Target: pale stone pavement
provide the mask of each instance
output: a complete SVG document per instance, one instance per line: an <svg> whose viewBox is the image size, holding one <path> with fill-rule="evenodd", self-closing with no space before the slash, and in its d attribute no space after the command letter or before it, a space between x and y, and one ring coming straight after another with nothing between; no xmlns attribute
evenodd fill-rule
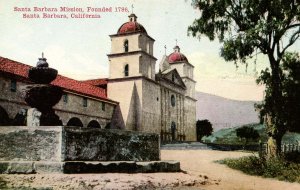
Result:
<svg viewBox="0 0 300 190"><path fill-rule="evenodd" d="M246 175L239 171L231 169L224 165L214 162L217 160L221 160L225 158L235 158L243 156L251 155L251 153L247 153L235 151L193 150L162 150L161 153L162 160L177 160L181 162L181 168L187 173L154 173L132 174L117 173L99 174L51 174L11 175L0 174L0 185L4 181L10 189L19 189L17 187L33 187L39 190L46 190L75 189L85 190L110 189L158 189L193 190L197 189L206 190L300 190L300 184L296 183L292 183Z"/></svg>
<svg viewBox="0 0 300 190"><path fill-rule="evenodd" d="M239 171L231 169L224 165L214 162L226 158L235 158L243 156L251 155L251 153L245 153L237 151L226 151L204 150L162 150L161 155L163 160L171 160L175 159L181 162L181 169L186 171L190 174L194 176L207 176L209 183L201 187L201 189L212 190L300 190L300 184L280 181L273 179L264 178L255 176L246 175Z"/></svg>

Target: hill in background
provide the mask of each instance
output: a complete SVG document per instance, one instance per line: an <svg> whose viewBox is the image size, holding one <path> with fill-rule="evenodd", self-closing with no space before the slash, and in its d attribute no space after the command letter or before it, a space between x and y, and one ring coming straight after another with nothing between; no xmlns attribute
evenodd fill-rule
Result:
<svg viewBox="0 0 300 190"><path fill-rule="evenodd" d="M244 126L239 126L237 127L229 128L218 130L220 131L215 132L210 136L202 138L202 141L207 143L226 144L232 144L230 145L238 144L242 144L243 142L241 139L236 136L236 129ZM256 144L260 141L262 142L266 142L268 137L265 131L265 126L261 124L250 124L246 126L248 126L253 128L258 131L258 132L260 136L259 140L253 141L248 143L250 144ZM300 142L300 135L299 133L295 133L287 132L283 137L282 141L283 145L285 143L295 143Z"/></svg>
<svg viewBox="0 0 300 190"><path fill-rule="evenodd" d="M213 125L214 131L220 130L220 129L232 127L239 126L251 123L259 123L258 113L254 109L254 104L259 102L251 101L242 101L229 99L222 97L201 92L196 92L197 106L197 120L208 119Z"/></svg>

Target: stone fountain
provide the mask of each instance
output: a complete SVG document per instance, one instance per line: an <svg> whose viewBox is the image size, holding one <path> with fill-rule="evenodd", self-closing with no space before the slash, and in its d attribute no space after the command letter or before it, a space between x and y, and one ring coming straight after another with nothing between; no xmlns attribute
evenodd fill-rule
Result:
<svg viewBox="0 0 300 190"><path fill-rule="evenodd" d="M62 121L59 118L55 113L52 107L60 101L62 94L62 89L56 86L50 85L50 84L57 76L57 70L50 68L42 52L42 56L37 63L36 67L31 67L28 73L28 76L31 81L35 83L35 84L27 86L25 92L25 100L27 104L41 112L39 125L44 126L57 126L62 125Z"/></svg>

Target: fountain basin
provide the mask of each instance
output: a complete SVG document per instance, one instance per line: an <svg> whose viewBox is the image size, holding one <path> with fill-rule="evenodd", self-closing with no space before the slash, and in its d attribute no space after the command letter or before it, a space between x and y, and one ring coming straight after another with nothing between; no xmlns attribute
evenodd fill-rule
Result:
<svg viewBox="0 0 300 190"><path fill-rule="evenodd" d="M40 84L48 84L50 83L57 77L58 71L52 68L46 67L33 67L29 69L28 77L34 82Z"/></svg>

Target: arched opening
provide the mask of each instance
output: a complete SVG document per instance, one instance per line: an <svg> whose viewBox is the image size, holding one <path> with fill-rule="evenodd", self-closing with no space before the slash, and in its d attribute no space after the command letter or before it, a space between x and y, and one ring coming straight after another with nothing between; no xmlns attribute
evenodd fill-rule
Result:
<svg viewBox="0 0 300 190"><path fill-rule="evenodd" d="M128 52L129 48L129 44L128 40L125 40L124 43L124 52Z"/></svg>
<svg viewBox="0 0 300 190"><path fill-rule="evenodd" d="M171 124L171 131L172 137L172 141L175 141L176 139L176 123L173 121Z"/></svg>
<svg viewBox="0 0 300 190"><path fill-rule="evenodd" d="M106 124L108 125L105 126L105 129L110 129L111 127L111 123L110 122Z"/></svg>
<svg viewBox="0 0 300 190"><path fill-rule="evenodd" d="M124 68L124 74L125 76L129 76L129 65L127 63Z"/></svg>
<svg viewBox="0 0 300 190"><path fill-rule="evenodd" d="M9 123L9 118L7 113L5 109L0 106L0 126L8 126L10 122Z"/></svg>
<svg viewBox="0 0 300 190"><path fill-rule="evenodd" d="M27 109L20 109L18 113L17 113L15 117L12 121L12 125L15 126L25 126L26 124Z"/></svg>
<svg viewBox="0 0 300 190"><path fill-rule="evenodd" d="M93 120L89 122L87 126L89 128L101 128L100 124L95 120Z"/></svg>
<svg viewBox="0 0 300 190"><path fill-rule="evenodd" d="M79 118L75 117L72 118L68 121L67 126L70 126L83 127L83 124Z"/></svg>

